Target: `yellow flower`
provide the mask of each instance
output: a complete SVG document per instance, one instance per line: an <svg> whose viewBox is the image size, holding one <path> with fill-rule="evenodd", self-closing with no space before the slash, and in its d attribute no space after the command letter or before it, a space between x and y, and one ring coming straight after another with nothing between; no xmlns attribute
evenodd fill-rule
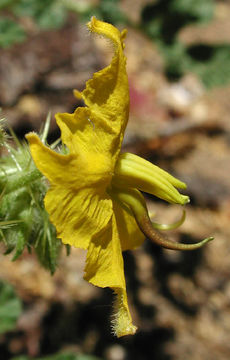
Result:
<svg viewBox="0 0 230 360"><path fill-rule="evenodd" d="M107 23L98 20L93 17L88 24L90 30L111 40L114 46L114 55L110 65L95 74L87 83L83 92L75 91L75 95L83 99L87 107L78 107L73 114L65 113L56 115L57 124L60 128L62 141L70 152L66 155L59 154L44 145L35 133L27 134L32 156L38 169L48 178L51 186L45 197L45 206L50 216L51 222L56 226L57 236L61 238L63 243L88 250L84 278L95 286L112 288L116 294L116 301L114 307L113 331L118 337L135 333L136 329L132 322L128 306L124 273L122 251L136 248L144 241L144 234L167 247L188 249L190 245L178 244L165 240L153 230L142 195L137 189L151 193L169 202L183 204L188 201L188 197L180 194L175 187L185 188L185 184L176 179L158 167L135 155L129 154L119 154L129 114L129 90L126 69L126 59L123 52L124 46L125 30L120 33L118 29ZM193 246L198 248L207 240Z"/></svg>

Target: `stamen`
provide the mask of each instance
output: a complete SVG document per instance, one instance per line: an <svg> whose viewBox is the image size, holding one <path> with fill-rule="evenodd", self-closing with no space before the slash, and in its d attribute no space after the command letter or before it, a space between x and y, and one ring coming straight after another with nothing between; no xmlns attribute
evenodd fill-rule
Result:
<svg viewBox="0 0 230 360"><path fill-rule="evenodd" d="M156 172L167 180L174 186L177 188L186 189L186 184L173 176L171 174L159 167L146 160L143 158L131 153L124 153L120 155L120 158L123 159L129 160L133 162L138 163L144 167L146 171L148 169L151 173L154 169L155 174Z"/></svg>
<svg viewBox="0 0 230 360"><path fill-rule="evenodd" d="M139 189L139 190L147 192L171 203L186 204L189 200L188 196L183 195L182 196L174 186L181 187L186 187L186 185L155 165L154 165L143 159L142 159L135 155L127 153L120 156L117 162L114 175L113 182L114 184L124 188L130 187Z"/></svg>

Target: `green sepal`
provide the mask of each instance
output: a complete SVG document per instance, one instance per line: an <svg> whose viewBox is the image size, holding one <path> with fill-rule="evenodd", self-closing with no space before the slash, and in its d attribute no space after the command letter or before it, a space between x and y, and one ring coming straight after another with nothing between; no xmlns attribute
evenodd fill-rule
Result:
<svg viewBox="0 0 230 360"><path fill-rule="evenodd" d="M56 268L61 246L60 240L56 238L56 231L53 225L50 223L48 215L44 207L43 199L48 188L48 184L44 179L42 175L36 167L31 157L27 143L20 143L11 129L11 134L16 144L15 148L11 147L6 138L3 145L8 152L8 156L0 157L0 241L2 240L5 246L5 255L13 253L12 261L16 261L22 254L26 248L29 252L35 251L40 263L53 274ZM49 122L49 116L42 136L45 142L48 132Z"/></svg>

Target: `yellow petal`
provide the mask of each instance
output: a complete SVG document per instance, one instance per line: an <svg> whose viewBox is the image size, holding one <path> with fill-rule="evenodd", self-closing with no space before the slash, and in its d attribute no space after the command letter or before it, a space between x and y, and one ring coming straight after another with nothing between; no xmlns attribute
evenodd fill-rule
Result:
<svg viewBox="0 0 230 360"><path fill-rule="evenodd" d="M57 237L61 238L63 243L86 249L87 248L92 237L102 231L107 225L112 215L112 202L106 194L98 194L87 188L75 192L63 186L52 186L48 191L45 197L45 207L50 216L51 222L55 225L57 232Z"/></svg>
<svg viewBox="0 0 230 360"><path fill-rule="evenodd" d="M72 245L86 249L92 236L102 230L107 224L112 215L112 202L106 192L106 188L111 176L111 170L103 154L90 153L88 156L72 154L68 155L61 155L51 150L42 143L36 134L31 133L27 135L30 146L31 153L37 167L51 182L51 187L48 191L45 197L45 207L50 216L50 220L55 226L57 230L57 236L61 238L63 243Z"/></svg>
<svg viewBox="0 0 230 360"><path fill-rule="evenodd" d="M100 21L93 17L88 25L88 26L91 31L104 36L112 41L115 51L111 64L102 70L94 74L92 79L88 80L85 88L81 95L84 100L86 105L90 108L92 114L96 116L101 123L101 127L105 127L105 132L108 127L110 129L109 133L113 133L118 139L115 145L118 151L128 119L129 109L129 92L128 81L126 71L126 59L123 52L124 46L123 41L125 37L126 31L121 32L110 24Z"/></svg>
<svg viewBox="0 0 230 360"><path fill-rule="evenodd" d="M104 191L110 182L112 174L111 167L111 159L103 153L96 153L93 151L87 153L81 152L78 154L73 153L68 155L62 155L55 152L44 145L36 134L30 133L25 136L29 142L31 154L37 167L49 180L53 184L67 186L72 189L77 190L82 188L91 187L99 190L96 191ZM68 130L67 128L63 130L64 137L68 135Z"/></svg>
<svg viewBox="0 0 230 360"><path fill-rule="evenodd" d="M111 168L114 168L113 158L117 151L116 143L114 143L114 134L104 120L100 118L98 118L96 114L92 113L90 109L86 107L78 107L73 114L65 113L60 113L56 114L56 120L61 132L62 142L67 146L71 153L85 157L87 160L93 153L97 158L96 164L94 161L94 166L100 163L103 167L107 166Z"/></svg>
<svg viewBox="0 0 230 360"><path fill-rule="evenodd" d="M72 170L76 168L76 157L73 155L62 155L55 152L50 149L43 144L39 138L35 133L30 133L26 135L26 137L30 146L30 151L34 161L37 167L49 180L49 181L57 184L65 182L71 184L75 181L73 172L67 171L70 169ZM62 175L65 174L65 176Z"/></svg>
<svg viewBox="0 0 230 360"><path fill-rule="evenodd" d="M116 219L119 237L120 239L122 251L134 249L141 245L145 239L144 235L140 230L133 215L124 209L115 201L113 201L113 209Z"/></svg>
<svg viewBox="0 0 230 360"><path fill-rule="evenodd" d="M127 300L125 279L124 276L124 267L120 241L115 217L113 216L108 225L101 233L93 237L93 238L89 245L87 256L85 272L85 279L95 285L101 287L109 287L113 289L117 295L117 298L114 309L113 330L118 337L135 333L136 328L132 323L132 319L129 310Z"/></svg>

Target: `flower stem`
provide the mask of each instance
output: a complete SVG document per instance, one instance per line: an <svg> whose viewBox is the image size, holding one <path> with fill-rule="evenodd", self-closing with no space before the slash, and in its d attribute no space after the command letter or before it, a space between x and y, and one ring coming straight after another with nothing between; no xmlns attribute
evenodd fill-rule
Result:
<svg viewBox="0 0 230 360"><path fill-rule="evenodd" d="M209 237L199 242L192 244L177 243L172 241L168 239L153 228L151 221L148 215L149 214L144 214L141 220L136 218L136 220L139 226L142 231L146 236L148 238L155 243L165 248L175 250L194 250L200 248L208 242L214 239L213 237Z"/></svg>
<svg viewBox="0 0 230 360"><path fill-rule="evenodd" d="M155 230L150 218L148 212L144 198L140 192L136 189L125 189L117 188L113 187L110 193L119 203L123 203L128 206L132 213L140 229L145 235L149 239L156 244L168 249L177 250L193 250L197 249L201 247L208 242L214 239L213 237L209 237L199 242L192 244L177 243L168 239L168 238L159 233L157 230Z"/></svg>

